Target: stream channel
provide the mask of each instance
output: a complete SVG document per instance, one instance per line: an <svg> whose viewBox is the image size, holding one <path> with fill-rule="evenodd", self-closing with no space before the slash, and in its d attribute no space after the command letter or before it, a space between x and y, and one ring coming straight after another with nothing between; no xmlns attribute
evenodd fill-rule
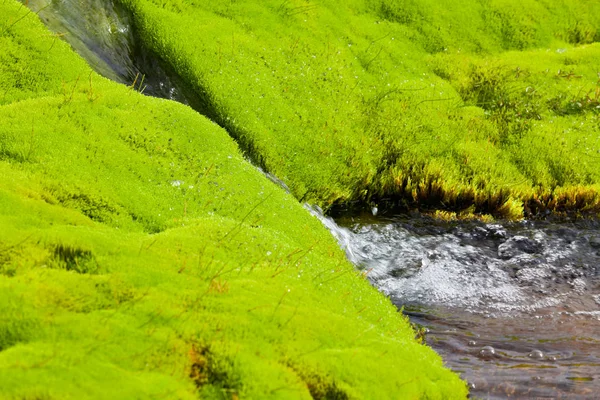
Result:
<svg viewBox="0 0 600 400"><path fill-rule="evenodd" d="M418 214L340 216L335 219L323 216L319 209L307 206L327 227L338 240L352 262L367 273L372 284L389 297L416 326L420 336L441 355L448 367L457 372L469 383L472 397L486 399L525 398L551 399L558 398L581 399L600 398L600 222L588 220L555 223L546 221L486 224L479 222L443 222ZM144 76L144 93L185 103L202 112L180 78L138 44L128 13L109 0L24 0L28 7L39 15L49 28L65 39L99 73L118 82L130 85Z"/></svg>
<svg viewBox="0 0 600 400"><path fill-rule="evenodd" d="M425 341L441 355L448 367L457 372L468 382L473 397L487 399L524 398L547 399L600 399L600 222L588 220L556 223L545 221L485 224L480 222L445 222L421 215L400 214L375 217L368 215L356 217L321 218L345 250L349 259L366 272L373 285L388 296L403 311L425 336Z"/></svg>

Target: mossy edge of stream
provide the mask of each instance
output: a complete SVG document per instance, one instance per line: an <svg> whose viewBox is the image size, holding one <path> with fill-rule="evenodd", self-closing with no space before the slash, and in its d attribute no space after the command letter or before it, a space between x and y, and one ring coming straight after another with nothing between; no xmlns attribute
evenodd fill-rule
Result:
<svg viewBox="0 0 600 400"><path fill-rule="evenodd" d="M554 213L597 214L600 210L600 140L598 136L600 95L598 77L600 6L592 1L514 1L355 0L342 3L330 1L224 1L199 4L179 1L119 0L133 12L133 21L143 43L172 66L211 107L211 117L230 132L260 163L286 183L297 198L328 208L358 204L362 207L392 203L401 208L517 219Z"/></svg>

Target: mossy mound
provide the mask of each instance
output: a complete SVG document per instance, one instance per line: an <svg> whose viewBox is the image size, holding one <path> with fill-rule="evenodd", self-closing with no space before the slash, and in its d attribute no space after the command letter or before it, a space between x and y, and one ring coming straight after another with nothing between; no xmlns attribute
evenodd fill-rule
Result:
<svg viewBox="0 0 600 400"><path fill-rule="evenodd" d="M329 1L219 1L199 4L174 0L121 0L133 12L137 31L144 44L178 72L204 100L204 113L228 130L252 156L286 183L297 198L322 205L388 203L403 207L489 214L499 217L518 218L548 210L563 212L600 211L600 169L597 137L599 92L598 77L600 5L586 0L433 1L355 0L341 3Z"/></svg>
<svg viewBox="0 0 600 400"><path fill-rule="evenodd" d="M246 162L226 132L184 105L148 97L96 75L68 46L46 31L34 14L11 0L1 0L0 5L0 265L0 399L130 398L465 398L467 386L443 366L438 355L416 341L407 320L349 264L328 231L295 200Z"/></svg>

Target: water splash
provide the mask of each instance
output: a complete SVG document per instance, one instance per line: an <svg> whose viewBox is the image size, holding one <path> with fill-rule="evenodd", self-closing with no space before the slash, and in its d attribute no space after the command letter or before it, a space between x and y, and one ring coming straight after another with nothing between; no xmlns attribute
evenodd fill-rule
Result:
<svg viewBox="0 0 600 400"><path fill-rule="evenodd" d="M476 313L489 313L495 315L529 313L568 302L574 293L589 295L593 307L597 306L593 291L598 289L600 259L589 237L595 237L595 230L568 230L558 225L538 226L529 222L505 225L464 222L460 224L439 222L424 216L366 223L346 221L347 227L338 225L333 219L324 216L318 208L306 206L313 215L317 216L336 238L352 262L359 268L368 270L370 279L374 285L399 303L452 307Z"/></svg>

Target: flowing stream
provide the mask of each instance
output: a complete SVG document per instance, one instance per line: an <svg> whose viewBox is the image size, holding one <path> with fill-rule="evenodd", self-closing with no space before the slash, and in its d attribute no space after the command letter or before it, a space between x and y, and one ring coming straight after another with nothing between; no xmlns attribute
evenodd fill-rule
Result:
<svg viewBox="0 0 600 400"><path fill-rule="evenodd" d="M447 366L459 373L469 383L473 397L489 399L521 398L554 399L558 398L581 399L600 398L600 221L589 221L553 223L547 221L494 224L475 222L444 222L420 215L396 215L389 217L341 217L337 221L322 216L317 208L312 210L335 236L353 263L367 272L372 284L386 294L417 326L428 344L442 356Z"/></svg>
<svg viewBox="0 0 600 400"><path fill-rule="evenodd" d="M458 372L470 384L472 397L502 399L509 397L590 399L600 394L600 222L586 221L565 223L535 222L488 224L473 222L442 222L420 215L397 215L377 218L370 216L327 218L316 208L308 207L332 232L357 268L365 270L374 286L387 295L409 317L428 344L441 354L447 366ZM194 106L197 100L180 78L141 45L132 28L131 17L111 0L24 0L30 9L38 14L48 27L69 42L97 72L115 81L130 85L137 81L145 93L182 102Z"/></svg>

